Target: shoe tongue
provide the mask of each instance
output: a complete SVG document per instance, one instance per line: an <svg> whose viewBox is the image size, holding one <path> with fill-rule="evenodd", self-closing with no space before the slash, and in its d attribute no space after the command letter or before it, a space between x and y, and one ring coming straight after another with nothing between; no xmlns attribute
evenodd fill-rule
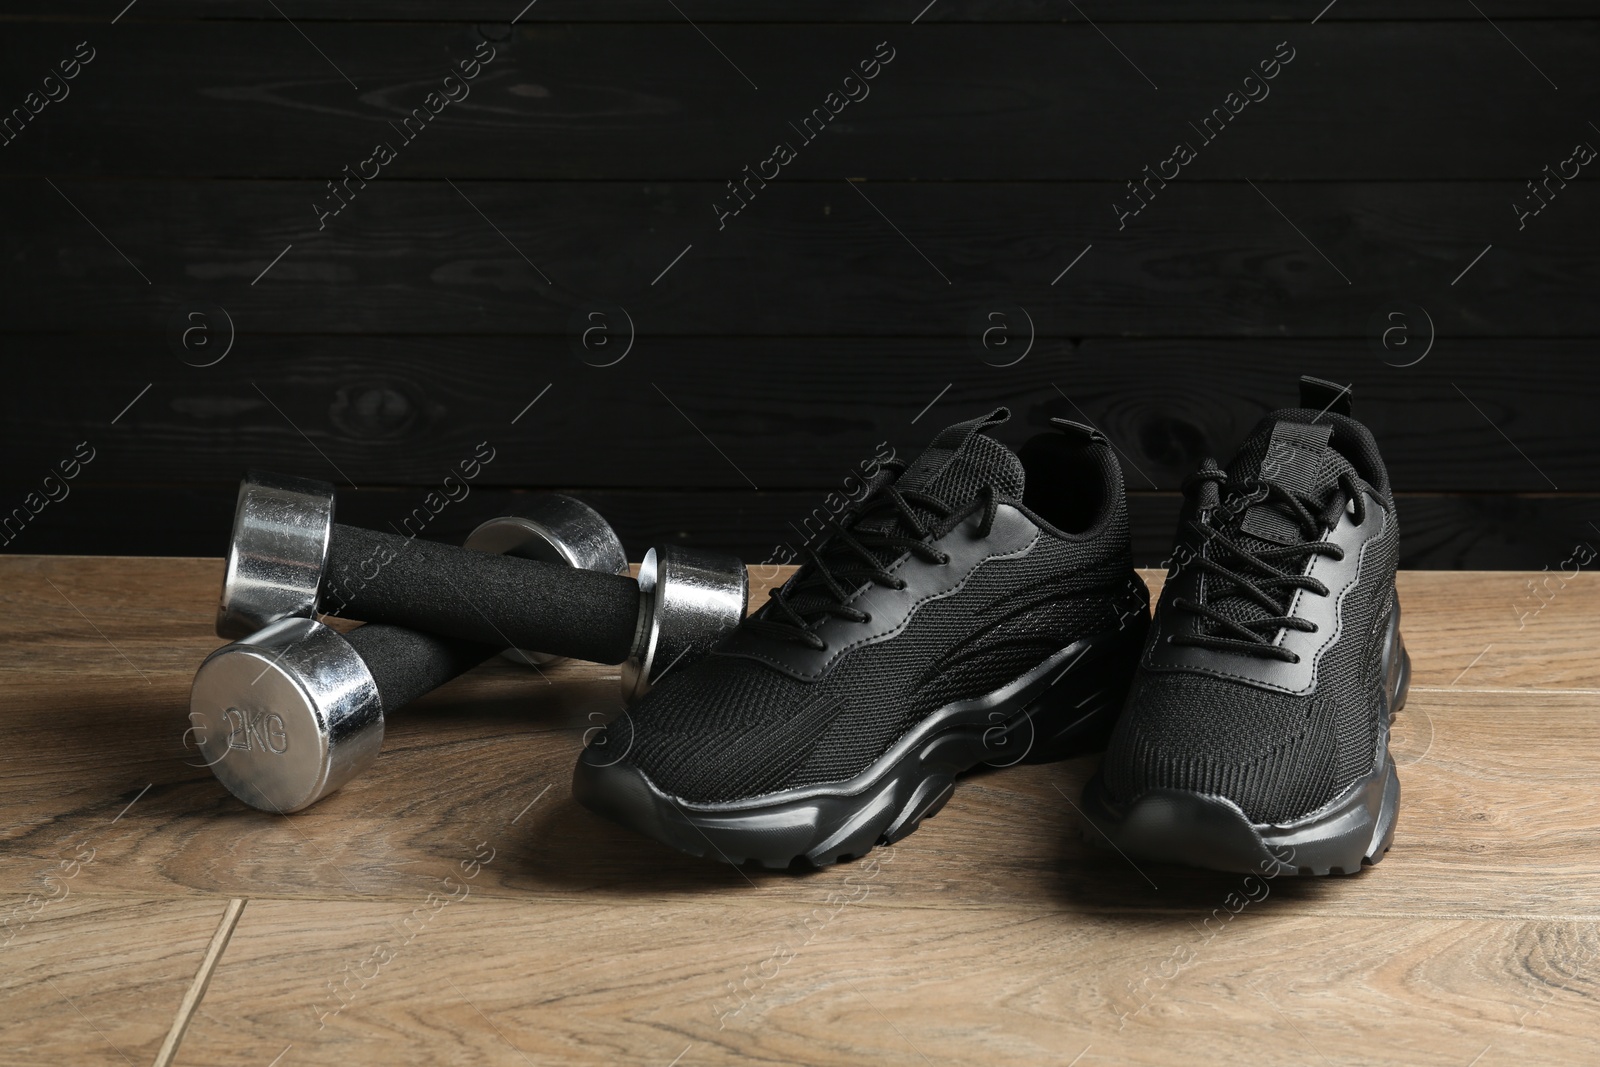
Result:
<svg viewBox="0 0 1600 1067"><path fill-rule="evenodd" d="M891 483L900 492L920 492L939 500L950 510L960 510L970 503L985 485L993 486L998 495L1021 499L1025 485L1022 463L1013 452L988 433L1009 418L1009 412L1003 406L984 416L949 426L939 432L928 447ZM854 531L885 534L901 526L900 515L886 507L854 525ZM790 605L804 615L822 604L827 596L818 589L796 596ZM911 509L925 523L933 521L941 514L911 501ZM885 566L901 553L897 549L872 549L872 554ZM859 566L859 558L845 552L837 556L825 551L824 556Z"/></svg>
<svg viewBox="0 0 1600 1067"><path fill-rule="evenodd" d="M1294 494L1314 510L1317 503L1327 500L1330 511L1339 497L1327 497L1343 474L1355 471L1348 459L1330 443L1335 428L1327 414L1309 409L1285 409L1271 413L1251 433L1227 467L1229 482L1235 484L1254 478L1279 484ZM1251 504L1240 516L1218 523L1238 545L1253 552L1304 542L1306 534L1280 502ZM1209 607L1240 623L1270 617L1270 613L1254 600L1225 587L1206 599ZM1336 512L1324 517L1331 520Z"/></svg>
<svg viewBox="0 0 1600 1067"><path fill-rule="evenodd" d="M1279 484L1307 502L1323 501L1342 475L1355 472L1349 460L1330 443L1335 428L1326 414L1305 409L1286 409L1274 412L1261 422L1246 440L1227 468L1229 481L1235 484L1254 478ZM1244 513L1238 531L1247 537L1276 545L1296 543L1304 536L1297 525L1280 506L1263 503L1250 506Z"/></svg>
<svg viewBox="0 0 1600 1067"><path fill-rule="evenodd" d="M913 490L929 494L955 509L966 505L984 485L992 485L999 495L1021 498L1024 488L1024 472L1021 462L1013 452L988 433L992 428L1007 421L1009 413L1003 406L987 415L945 427L897 479L895 485L902 492Z"/></svg>

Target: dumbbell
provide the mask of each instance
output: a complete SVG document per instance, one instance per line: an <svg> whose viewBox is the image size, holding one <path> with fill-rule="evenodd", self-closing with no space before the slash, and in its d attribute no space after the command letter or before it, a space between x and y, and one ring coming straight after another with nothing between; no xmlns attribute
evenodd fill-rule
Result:
<svg viewBox="0 0 1600 1067"><path fill-rule="evenodd" d="M345 635L312 619L285 618L244 639L213 651L198 669L192 689L190 722L207 765L234 796L260 810L285 813L300 810L344 785L374 761L382 744L386 715L493 656L498 648L376 623L359 626Z"/></svg>
<svg viewBox="0 0 1600 1067"><path fill-rule="evenodd" d="M623 545L610 524L591 507L571 497L554 493L539 495L517 503L511 513L489 519L473 530L462 544L464 548L543 561L601 573L627 574L628 562ZM533 666L547 665L563 657L511 647L501 654L512 661Z"/></svg>
<svg viewBox="0 0 1600 1067"><path fill-rule="evenodd" d="M322 614L394 624L504 648L530 649L602 663L620 663L624 700L636 700L672 666L705 650L744 617L749 580L744 566L732 557L671 546L647 551L638 579L447 545L334 523L334 489L329 483L252 471L241 484L216 623L218 635L235 639L282 618Z"/></svg>

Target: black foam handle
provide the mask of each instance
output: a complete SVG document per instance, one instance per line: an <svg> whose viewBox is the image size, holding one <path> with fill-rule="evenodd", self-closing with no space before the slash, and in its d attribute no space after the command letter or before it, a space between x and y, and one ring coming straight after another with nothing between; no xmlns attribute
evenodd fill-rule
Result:
<svg viewBox="0 0 1600 1067"><path fill-rule="evenodd" d="M515 647L608 664L622 663L631 652L639 612L639 590L634 579L334 524L317 608L325 614L400 625L501 648Z"/></svg>
<svg viewBox="0 0 1600 1067"><path fill-rule="evenodd" d="M424 633L398 626L374 623L357 627L345 635L346 640L367 666L377 686L381 706L385 712L392 712L475 667L497 653L498 647Z"/></svg>

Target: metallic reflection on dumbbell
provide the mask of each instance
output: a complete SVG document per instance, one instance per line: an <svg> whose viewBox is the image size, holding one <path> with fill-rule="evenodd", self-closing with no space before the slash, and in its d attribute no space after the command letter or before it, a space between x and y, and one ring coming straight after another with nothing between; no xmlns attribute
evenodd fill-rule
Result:
<svg viewBox="0 0 1600 1067"><path fill-rule="evenodd" d="M386 710L392 712L495 654L496 649L373 623L342 634L317 621L284 619L250 637L215 650L198 669L192 689L190 720L206 764L235 797L261 810L286 813L300 810L339 788L373 762L382 746Z"/></svg>
<svg viewBox="0 0 1600 1067"><path fill-rule="evenodd" d="M534 496L520 502L512 513L486 520L470 533L463 544L467 549L514 556L603 573L627 574L628 562L622 543L609 523L595 509L572 497L553 493ZM541 667L564 658L542 652L512 648L501 654L515 662Z"/></svg>
<svg viewBox="0 0 1600 1067"><path fill-rule="evenodd" d="M748 585L738 588L736 601L726 579L721 556L674 546L648 550L639 571L640 611L632 652L622 666L621 677L624 703L632 704L682 661L700 656L743 618Z"/></svg>
<svg viewBox="0 0 1600 1067"><path fill-rule="evenodd" d="M232 639L245 637L268 623L291 617L309 618L314 614L332 539L334 503L331 483L251 470L239 491L215 628L218 636Z"/></svg>
<svg viewBox="0 0 1600 1067"><path fill-rule="evenodd" d="M742 619L747 605L748 575L742 563L730 556L670 548L659 550L648 590L626 576L585 571L532 559L519 560L333 523L333 487L327 483L251 472L242 484L218 616L218 634L235 637L281 618L325 613L430 630L484 643L497 643L608 663L625 663L625 698L638 699L663 672L700 653ZM304 522L283 512L304 509Z"/></svg>

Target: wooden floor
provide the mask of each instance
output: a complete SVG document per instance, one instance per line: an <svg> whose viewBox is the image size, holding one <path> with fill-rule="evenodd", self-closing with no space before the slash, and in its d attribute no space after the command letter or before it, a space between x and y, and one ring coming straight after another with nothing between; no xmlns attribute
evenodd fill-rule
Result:
<svg viewBox="0 0 1600 1067"><path fill-rule="evenodd" d="M804 876L749 872L678 856L588 814L569 797L570 771L586 730L616 711L615 669L565 665L540 678L496 662L391 719L384 754L366 775L299 816L268 816L233 801L184 745L189 679L210 648L219 560L14 557L0 559L0 908L0 1064L40 1064L678 1064L1393 1064L1455 1067L1600 1061L1600 578L1581 574L1535 609L1522 573L1405 573L1401 587L1415 682L1395 730L1405 798L1395 844L1384 863L1356 877L1246 887L1243 879L1133 863L1082 844L1076 799L1093 761L993 771L968 779L936 820L875 858Z"/></svg>

